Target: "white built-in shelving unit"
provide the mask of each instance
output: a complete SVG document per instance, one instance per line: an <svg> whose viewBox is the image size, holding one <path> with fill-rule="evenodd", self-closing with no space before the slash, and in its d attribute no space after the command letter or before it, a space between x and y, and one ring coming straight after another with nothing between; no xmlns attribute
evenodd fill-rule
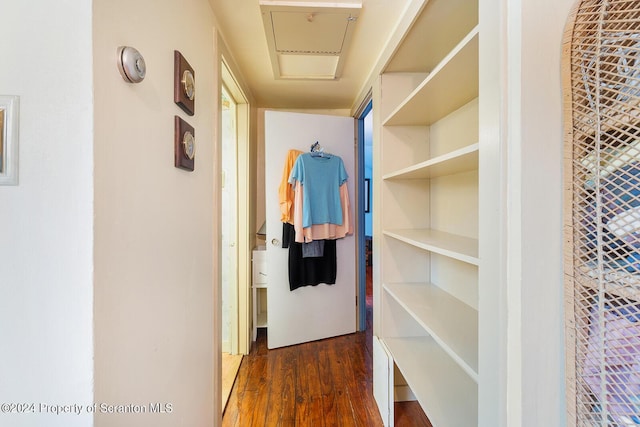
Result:
<svg viewBox="0 0 640 427"><path fill-rule="evenodd" d="M266 250L265 245L255 247L252 253L253 274L252 279L252 307L253 317L252 340L255 341L257 336L257 328L265 328L268 326L267 319L267 311L266 306L268 281L267 280L267 273Z"/></svg>
<svg viewBox="0 0 640 427"><path fill-rule="evenodd" d="M411 390L434 426L478 426L479 339L478 327L479 307L478 271L482 262L479 256L479 188L482 184L479 157L482 148L479 142L479 33L477 0L430 0L423 2L418 13L402 35L380 77L378 152L374 185L379 191L374 238L379 266L374 269L374 283L380 288L374 309L376 339L395 366L386 380ZM385 377L379 373L373 377L378 390ZM392 400L394 393L382 394Z"/></svg>

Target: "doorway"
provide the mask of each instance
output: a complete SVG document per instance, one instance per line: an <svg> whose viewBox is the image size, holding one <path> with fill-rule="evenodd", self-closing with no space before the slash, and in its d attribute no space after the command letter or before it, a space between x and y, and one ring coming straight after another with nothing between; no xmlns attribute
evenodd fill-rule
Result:
<svg viewBox="0 0 640 427"><path fill-rule="evenodd" d="M317 175L313 179L330 185L317 185L323 197L329 194L333 207L341 211L342 218L349 214L342 211L343 205L337 188L330 186L341 176L356 176L356 155L353 145L345 142L354 140L355 127L353 117L267 110L264 117L265 188L268 196L265 200L266 228L267 280L268 349L287 346L355 332L358 328L355 295L357 280L356 235L346 235L350 218L343 222L343 230L335 229L336 238L325 240L322 256L303 257L302 249L303 243L287 240L288 245L284 245L282 220L283 214L278 195L283 179L283 166L286 159L294 158L290 172L293 177L298 164L296 180L305 180L303 173L304 165L314 165L310 168L322 172L318 165L324 165L333 177ZM355 194L357 181L346 179L346 193ZM321 148L313 155L309 152L312 146L317 149L318 144ZM313 188L312 180L306 175L308 188ZM290 176L285 168L284 177Z"/></svg>
<svg viewBox="0 0 640 427"><path fill-rule="evenodd" d="M221 294L222 382L222 399L223 409L234 380L243 355L248 353L250 343L249 296L249 286L250 258L248 181L249 111L247 100L223 59L221 66L220 111L220 169L221 173L220 180L221 204L220 208L221 228L220 256Z"/></svg>
<svg viewBox="0 0 640 427"><path fill-rule="evenodd" d="M359 305L359 330L372 329L373 305L372 276L372 258L373 254L372 235L372 205L373 185L372 175L373 117L372 111L373 107L372 100L370 99L364 103L364 107L357 116L358 145L358 176L359 186L358 221L361 225L358 229L358 237L360 257L358 261L359 269L359 285L358 300L366 302Z"/></svg>

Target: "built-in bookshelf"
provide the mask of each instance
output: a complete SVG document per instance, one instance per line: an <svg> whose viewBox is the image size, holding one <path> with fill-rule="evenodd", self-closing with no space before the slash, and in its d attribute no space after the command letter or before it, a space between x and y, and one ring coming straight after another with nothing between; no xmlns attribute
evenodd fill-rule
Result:
<svg viewBox="0 0 640 427"><path fill-rule="evenodd" d="M478 0L431 0L426 2L396 49L380 78L380 171L375 182L381 198L378 227L379 272L374 279L382 288L373 311L379 326L376 336L434 426L478 426L478 392L479 370L478 320L479 308L478 270L481 263L479 256L479 128L478 124L479 68Z"/></svg>

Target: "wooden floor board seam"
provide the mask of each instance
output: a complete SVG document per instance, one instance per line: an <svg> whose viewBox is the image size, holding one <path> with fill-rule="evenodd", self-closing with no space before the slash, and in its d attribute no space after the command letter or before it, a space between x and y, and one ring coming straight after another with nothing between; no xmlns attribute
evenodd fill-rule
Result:
<svg viewBox="0 0 640 427"><path fill-rule="evenodd" d="M242 362L225 409L222 427L379 427L383 426L373 394L372 351L372 307L367 307L366 331L273 350L267 349L267 337L265 328L258 328L258 338ZM432 427L417 402L396 403L394 410L396 427ZM370 267L368 267L367 284L370 289Z"/></svg>

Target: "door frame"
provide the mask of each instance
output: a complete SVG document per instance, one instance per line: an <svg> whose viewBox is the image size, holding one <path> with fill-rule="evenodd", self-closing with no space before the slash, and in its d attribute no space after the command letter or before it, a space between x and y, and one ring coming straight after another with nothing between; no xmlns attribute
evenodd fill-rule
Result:
<svg viewBox="0 0 640 427"><path fill-rule="evenodd" d="M221 83L233 98L236 104L237 154L237 213L238 217L237 224L237 252L238 256L237 265L238 272L237 281L238 286L237 293L237 328L232 327L232 333L237 332L237 337L231 339L232 345L236 343L236 348L232 348L237 354L249 354L251 339L251 313L250 306L251 288L250 263L251 255L250 246L251 242L250 227L250 191L249 187L250 179L249 155L250 115L250 105L238 82L232 73L224 54L221 57Z"/></svg>
<svg viewBox="0 0 640 427"><path fill-rule="evenodd" d="M358 289L357 293L358 299L358 329L362 331L366 330L366 259L365 236L365 195L364 180L365 170L364 153L365 149L364 122L364 118L372 111L373 105L371 91L365 98L356 112L354 116L357 122L356 149L357 201L356 205L357 213L356 227L357 237L357 277Z"/></svg>

